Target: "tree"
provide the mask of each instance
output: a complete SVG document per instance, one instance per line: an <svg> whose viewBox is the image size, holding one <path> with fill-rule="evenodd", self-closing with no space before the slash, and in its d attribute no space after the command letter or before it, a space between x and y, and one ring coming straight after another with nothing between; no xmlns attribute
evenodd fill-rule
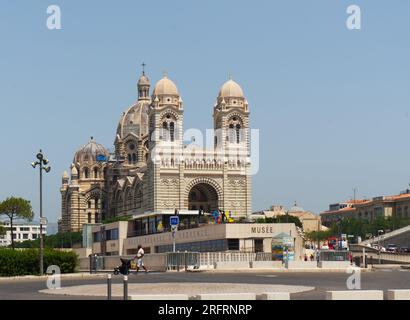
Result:
<svg viewBox="0 0 410 320"><path fill-rule="evenodd" d="M22 198L9 197L4 201L0 203L0 215L4 215L8 217L10 223L11 239L11 245L14 250L14 242L13 235L14 237L13 224L15 219L25 219L30 221L33 219L34 215L31 205L29 201Z"/></svg>
<svg viewBox="0 0 410 320"><path fill-rule="evenodd" d="M295 216L290 215L286 214L288 215L281 215L276 217L273 222L276 223L293 223L298 227L303 228L303 225L299 218Z"/></svg>
<svg viewBox="0 0 410 320"><path fill-rule="evenodd" d="M332 235L332 231L331 230L325 231L319 230L321 231L316 231L306 232L305 235L306 240L308 240L312 242L322 242L326 240Z"/></svg>

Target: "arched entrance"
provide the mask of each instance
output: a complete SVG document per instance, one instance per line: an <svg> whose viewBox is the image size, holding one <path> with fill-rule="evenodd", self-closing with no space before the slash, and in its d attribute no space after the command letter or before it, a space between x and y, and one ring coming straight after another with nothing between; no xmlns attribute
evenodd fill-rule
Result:
<svg viewBox="0 0 410 320"><path fill-rule="evenodd" d="M218 194L214 187L206 183L198 183L191 188L188 194L188 210L197 210L201 209L205 212L210 213L214 211L219 209L218 202Z"/></svg>

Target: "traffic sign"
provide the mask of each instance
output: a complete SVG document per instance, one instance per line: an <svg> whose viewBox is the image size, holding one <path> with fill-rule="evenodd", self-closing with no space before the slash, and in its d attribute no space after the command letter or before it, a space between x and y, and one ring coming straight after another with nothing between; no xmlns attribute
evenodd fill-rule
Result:
<svg viewBox="0 0 410 320"><path fill-rule="evenodd" d="M171 216L170 219L170 225L173 226L178 226L179 224L179 217L177 216Z"/></svg>
<svg viewBox="0 0 410 320"><path fill-rule="evenodd" d="M45 217L41 218L40 219L40 224L43 225L47 225L48 221L47 222L47 218L43 218Z"/></svg>

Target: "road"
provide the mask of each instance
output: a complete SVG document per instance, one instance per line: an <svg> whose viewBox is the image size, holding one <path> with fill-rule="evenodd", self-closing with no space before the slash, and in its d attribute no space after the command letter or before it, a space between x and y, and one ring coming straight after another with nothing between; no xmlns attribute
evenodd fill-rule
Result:
<svg viewBox="0 0 410 320"><path fill-rule="evenodd" d="M244 273L238 272L216 273L198 272L194 273L176 272L165 273L133 274L129 276L129 283L161 283L184 282L235 283L266 284L299 285L315 287L315 290L291 295L291 299L300 300L320 300L325 298L325 292L328 290L347 290L346 281L350 274L338 273L254 273ZM17 300L21 299L25 300L30 299L30 300L101 299L97 297L81 297L43 294L38 292L39 290L46 289L46 280L0 280L0 300ZM361 289L377 289L385 291L389 289L410 289L410 270L397 270L384 269L371 272L365 272L361 273ZM62 279L61 286L70 286L86 284L99 284L107 282L104 278L91 278L77 279ZM113 276L113 283L122 283L122 276Z"/></svg>

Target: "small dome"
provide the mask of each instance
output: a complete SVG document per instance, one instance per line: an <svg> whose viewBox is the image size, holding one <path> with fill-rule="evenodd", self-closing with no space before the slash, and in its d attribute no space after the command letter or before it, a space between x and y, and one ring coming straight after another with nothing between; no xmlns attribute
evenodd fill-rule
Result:
<svg viewBox="0 0 410 320"><path fill-rule="evenodd" d="M106 160L107 159L109 155L108 151L105 148L105 147L98 143L94 141L93 137L91 137L90 141L85 145L78 151L76 153L74 157L74 163L83 162L97 162L97 157L102 156L104 156Z"/></svg>
<svg viewBox="0 0 410 320"><path fill-rule="evenodd" d="M144 72L139 79L138 82L138 86L148 85L148 86L150 85L150 81L148 77L147 77Z"/></svg>
<svg viewBox="0 0 410 320"><path fill-rule="evenodd" d="M231 79L226 82L225 82L221 88L218 96L223 98L224 97L232 97L243 98L244 96L242 88L240 87L238 83L237 83Z"/></svg>
<svg viewBox="0 0 410 320"><path fill-rule="evenodd" d="M69 179L69 177L67 171L64 171L62 178L65 179Z"/></svg>
<svg viewBox="0 0 410 320"><path fill-rule="evenodd" d="M153 94L154 96L161 95L179 95L178 90L174 82L167 78L165 75L162 79L157 82L154 88Z"/></svg>
<svg viewBox="0 0 410 320"><path fill-rule="evenodd" d="M126 137L129 133L133 133L138 136L144 135L148 133L148 117L149 103L140 101L136 104L132 106L125 112L123 114L120 119L117 129L117 133L122 139Z"/></svg>
<svg viewBox="0 0 410 320"><path fill-rule="evenodd" d="M76 176L78 175L78 171L75 165L73 163L71 166L71 174L72 176Z"/></svg>

